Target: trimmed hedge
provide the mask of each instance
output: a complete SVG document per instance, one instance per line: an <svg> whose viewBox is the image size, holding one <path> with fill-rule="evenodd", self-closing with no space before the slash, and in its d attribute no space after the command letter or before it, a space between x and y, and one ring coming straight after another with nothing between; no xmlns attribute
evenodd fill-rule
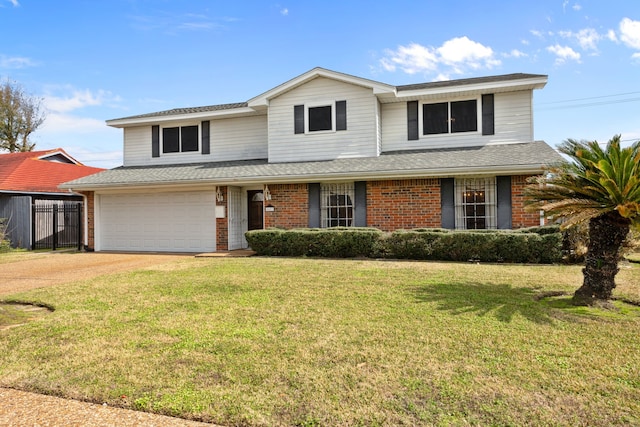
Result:
<svg viewBox="0 0 640 427"><path fill-rule="evenodd" d="M250 247L260 255L275 256L305 256L338 258L369 257L373 252L374 245L382 237L382 232L376 229L344 227L345 228L317 229L295 229L291 230L273 229L248 231L245 235Z"/></svg>
<svg viewBox="0 0 640 427"><path fill-rule="evenodd" d="M557 227L537 227L529 229L510 231L484 230L480 231L454 231L442 229L419 229L407 231L401 230L390 233L383 233L375 228L346 228L282 230L278 229L254 230L246 233L247 240L252 249L260 255L275 256L306 256L340 258L360 257L452 261L469 261L523 263L552 263L562 261L562 235Z"/></svg>

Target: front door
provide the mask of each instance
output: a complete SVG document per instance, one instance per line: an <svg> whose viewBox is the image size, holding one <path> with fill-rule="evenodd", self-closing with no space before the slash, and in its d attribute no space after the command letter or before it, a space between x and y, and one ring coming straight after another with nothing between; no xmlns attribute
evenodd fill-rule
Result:
<svg viewBox="0 0 640 427"><path fill-rule="evenodd" d="M248 209L248 230L264 229L263 216L263 200L264 198L262 190L253 190L251 191L247 191L248 201L247 205Z"/></svg>

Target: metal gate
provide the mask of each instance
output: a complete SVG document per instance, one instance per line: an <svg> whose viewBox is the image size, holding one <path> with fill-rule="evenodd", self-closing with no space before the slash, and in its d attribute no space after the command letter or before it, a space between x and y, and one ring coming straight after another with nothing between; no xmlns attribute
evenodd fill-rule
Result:
<svg viewBox="0 0 640 427"><path fill-rule="evenodd" d="M32 207L32 249L48 249L55 250L59 248L68 248L77 247L78 251L82 249L82 202L62 202L42 200L36 200Z"/></svg>

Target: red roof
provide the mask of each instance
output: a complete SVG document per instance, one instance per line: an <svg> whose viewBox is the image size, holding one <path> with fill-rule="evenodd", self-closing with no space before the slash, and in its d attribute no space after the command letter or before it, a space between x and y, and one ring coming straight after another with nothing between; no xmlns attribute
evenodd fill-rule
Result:
<svg viewBox="0 0 640 427"><path fill-rule="evenodd" d="M0 154L0 191L61 193L66 191L57 188L59 184L103 171L105 169L85 166L66 153L63 149L58 148L53 150Z"/></svg>

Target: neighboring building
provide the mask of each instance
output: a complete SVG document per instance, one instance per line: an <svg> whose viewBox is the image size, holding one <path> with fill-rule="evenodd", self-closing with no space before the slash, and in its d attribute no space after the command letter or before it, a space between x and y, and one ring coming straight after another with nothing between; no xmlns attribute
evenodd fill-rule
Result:
<svg viewBox="0 0 640 427"><path fill-rule="evenodd" d="M34 231L38 229L38 223L35 219L34 206L40 206L74 204L83 204L83 198L81 194L59 189L58 185L64 182L100 172L104 169L85 166L73 158L62 149L58 148L51 150L0 154L0 218L7 219L7 233L13 247L17 247L29 249L34 246ZM59 226L64 227L64 221Z"/></svg>
<svg viewBox="0 0 640 427"><path fill-rule="evenodd" d="M100 250L165 251L205 251L230 250L247 247L244 231L269 227L293 228L302 227L365 226L387 230L435 227L466 229L498 228L506 229L540 225L540 215L523 211L523 188L529 176L540 174L546 164L560 160L560 156L544 142L534 140L532 92L545 86L546 75L515 74L401 86L393 86L320 68L316 68L243 103L177 109L106 121L124 132L124 166L67 183L61 187L86 194L89 202L88 246Z"/></svg>

